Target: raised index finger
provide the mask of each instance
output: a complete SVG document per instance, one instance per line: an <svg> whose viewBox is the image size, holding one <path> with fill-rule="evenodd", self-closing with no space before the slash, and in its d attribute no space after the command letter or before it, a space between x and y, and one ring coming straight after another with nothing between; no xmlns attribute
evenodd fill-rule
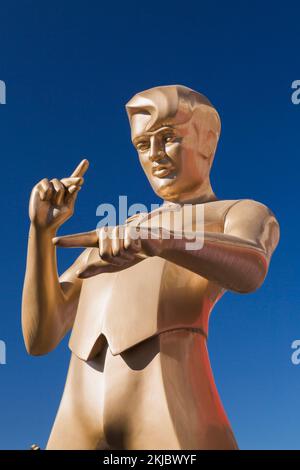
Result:
<svg viewBox="0 0 300 470"><path fill-rule="evenodd" d="M71 177L82 177L85 173L87 170L89 166L89 162L87 159L83 159L76 168L71 175Z"/></svg>
<svg viewBox="0 0 300 470"><path fill-rule="evenodd" d="M98 234L96 230L88 232L82 233L56 237L52 239L54 245L62 247L72 248L81 247L85 248L92 247L98 247Z"/></svg>

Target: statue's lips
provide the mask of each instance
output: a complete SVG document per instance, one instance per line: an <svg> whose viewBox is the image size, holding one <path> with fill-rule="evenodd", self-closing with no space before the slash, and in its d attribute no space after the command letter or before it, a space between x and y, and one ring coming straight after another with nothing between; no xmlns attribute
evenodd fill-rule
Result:
<svg viewBox="0 0 300 470"><path fill-rule="evenodd" d="M175 168L171 165L159 165L152 168L152 172L153 176L160 178L164 178L164 177L168 176L175 171Z"/></svg>

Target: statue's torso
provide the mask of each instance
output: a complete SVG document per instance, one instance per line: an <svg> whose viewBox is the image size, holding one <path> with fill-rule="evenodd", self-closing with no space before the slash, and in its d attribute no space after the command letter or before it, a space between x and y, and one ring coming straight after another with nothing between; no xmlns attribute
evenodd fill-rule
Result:
<svg viewBox="0 0 300 470"><path fill-rule="evenodd" d="M221 286L162 258L155 256L147 259L127 269L114 273L103 273L83 281L76 319L70 341L70 348L79 357L86 360L92 357L100 350L105 337L113 354L118 354L125 350L146 339L161 332L178 328L199 328L207 335L209 315L214 305L224 292ZM225 215L227 211L236 201L214 201L203 205L204 211L205 231L218 232L223 232ZM96 248L91 256L98 257Z"/></svg>

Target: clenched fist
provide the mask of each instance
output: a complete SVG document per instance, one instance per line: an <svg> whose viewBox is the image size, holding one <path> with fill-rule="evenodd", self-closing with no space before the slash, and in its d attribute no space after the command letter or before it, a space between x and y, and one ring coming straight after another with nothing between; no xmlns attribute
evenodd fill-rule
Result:
<svg viewBox="0 0 300 470"><path fill-rule="evenodd" d="M57 237L53 238L53 242L56 246L67 247L97 248L98 254L87 259L85 263L76 273L79 278L88 278L101 273L117 272L130 267L150 256L154 256L158 254L161 246L161 241L159 237L159 231L153 230L146 228L123 225L125 226L107 227L103 227L99 229L83 233Z"/></svg>
<svg viewBox="0 0 300 470"><path fill-rule="evenodd" d="M32 224L37 228L53 230L54 231L73 215L75 201L78 193L83 183L83 176L88 168L89 164L88 160L84 159L77 167L70 177L64 178L60 180L55 178L49 181L45 178L35 185L31 194L29 206L29 216Z"/></svg>

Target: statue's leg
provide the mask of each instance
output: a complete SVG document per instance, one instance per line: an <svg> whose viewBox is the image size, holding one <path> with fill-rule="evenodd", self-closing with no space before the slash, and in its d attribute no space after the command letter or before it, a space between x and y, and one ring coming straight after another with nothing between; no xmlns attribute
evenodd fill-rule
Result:
<svg viewBox="0 0 300 470"><path fill-rule="evenodd" d="M188 330L174 330L149 339L120 355L113 356L108 352L106 366L106 397L110 389L110 397L107 401L104 412L106 425L106 435L110 441L120 448L133 449L235 449L237 446L228 421L219 398L214 382L209 362L205 338L199 333L195 333Z"/></svg>
<svg viewBox="0 0 300 470"><path fill-rule="evenodd" d="M102 354L97 358L97 362L85 362L79 359L73 353L71 360L66 383L63 395L47 446L47 450L54 450L58 449L65 450L70 449L79 450L100 449L108 448L103 433L103 372L106 350L104 350Z"/></svg>
<svg viewBox="0 0 300 470"><path fill-rule="evenodd" d="M73 355L61 404L46 449L235 449L237 446L217 392L210 367L204 335L186 330L174 330L149 339L119 355L113 356L107 348L93 361L85 362Z"/></svg>

